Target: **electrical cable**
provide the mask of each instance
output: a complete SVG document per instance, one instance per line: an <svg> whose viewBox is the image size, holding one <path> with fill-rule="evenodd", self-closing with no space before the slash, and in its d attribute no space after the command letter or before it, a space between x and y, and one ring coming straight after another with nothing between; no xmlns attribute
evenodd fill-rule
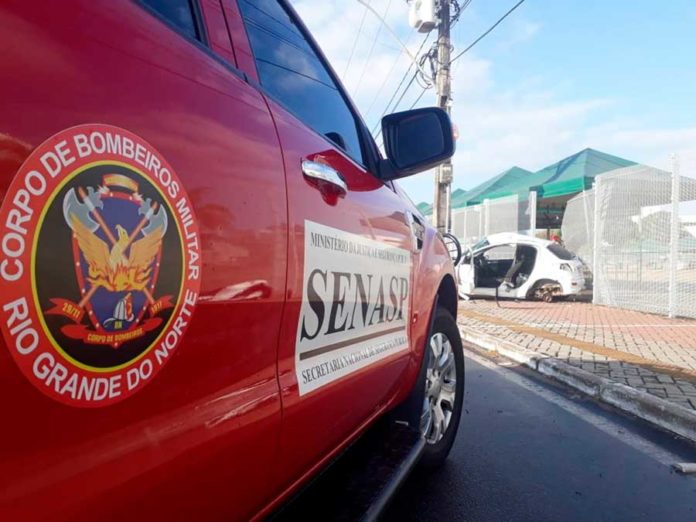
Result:
<svg viewBox="0 0 696 522"><path fill-rule="evenodd" d="M418 75L418 71L416 71L411 78L411 79L404 90L399 98L393 107L392 106L391 112L394 112L397 108L399 104L406 94ZM382 131L381 125L375 137L375 138L379 137ZM381 121L381 117L375 126L379 125ZM386 115L386 110L385 113Z"/></svg>
<svg viewBox="0 0 696 522"><path fill-rule="evenodd" d="M463 12L468 7L472 0L464 0L461 5L454 0L452 0L452 4L455 9L455 15L451 18L450 29L453 28Z"/></svg>
<svg viewBox="0 0 696 522"><path fill-rule="evenodd" d="M418 76L418 72L416 71L409 82L399 98L395 104L392 109L392 112L396 110L411 86Z"/></svg>
<svg viewBox="0 0 696 522"><path fill-rule="evenodd" d="M359 90L369 65L369 63L373 55L375 47L380 35L382 30L383 24L380 24L373 40L366 60L362 71L357 84L354 91L354 94L356 97ZM387 16L393 0L389 0L383 16L382 18L386 18Z"/></svg>
<svg viewBox="0 0 696 522"><path fill-rule="evenodd" d="M350 65L360 37L367 15L368 11L368 7L366 5L364 10L362 18L350 53L349 58L342 76L342 81L344 81Z"/></svg>
<svg viewBox="0 0 696 522"><path fill-rule="evenodd" d="M413 109L415 106L420 100L426 91L428 89L424 87L419 95L409 108L409 110Z"/></svg>
<svg viewBox="0 0 696 522"><path fill-rule="evenodd" d="M378 119L377 123L372 128L371 132L373 135L380 125L381 118L389 112L389 108L396 97L403 84L406 80L414 65L412 60L408 68L402 77L399 83L385 107L385 109L382 114ZM426 35L418 49L416 55L420 53L425 45L430 34L430 32L426 34Z"/></svg>
<svg viewBox="0 0 696 522"><path fill-rule="evenodd" d="M400 59L404 52L400 50L400 51L382 82L371 102L365 113L365 118L369 115L375 104L385 87L387 83L397 66Z"/></svg>
<svg viewBox="0 0 696 522"><path fill-rule="evenodd" d="M382 117L390 111L390 107L399 92L401 87L408 76L413 66L413 62L406 71L394 92L381 116L373 127L371 131L373 135L377 130L376 139L381 133L380 122ZM420 101L426 90L430 88L432 84L423 85L418 78L418 71L416 71L399 98L391 109L391 113L396 109L415 80L417 80L422 90L409 109L412 109ZM435 45L427 54L422 56L419 61L421 66L424 64L426 59L430 59L430 65L433 83L435 80L435 63L439 60L436 56L437 48ZM472 0L464 0L461 5L454 0L451 1L455 6L455 13L452 19L451 26L457 22L464 11L470 4ZM430 35L430 31L424 39L416 55L420 53ZM495 24L497 25L518 6L514 6L504 17ZM494 26L468 48L470 48L495 27ZM518 5L525 1L521 0Z"/></svg>
<svg viewBox="0 0 696 522"><path fill-rule="evenodd" d="M494 24L485 32L466 48L450 60L450 65L460 57L467 52L496 28L499 24L526 0L520 0L509 10Z"/></svg>

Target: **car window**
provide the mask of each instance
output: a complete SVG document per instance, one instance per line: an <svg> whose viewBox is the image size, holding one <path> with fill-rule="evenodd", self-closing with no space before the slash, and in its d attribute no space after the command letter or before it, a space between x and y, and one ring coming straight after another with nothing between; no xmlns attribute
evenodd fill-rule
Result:
<svg viewBox="0 0 696 522"><path fill-rule="evenodd" d="M324 65L305 38L301 31L277 0L239 0L238 4L244 20L252 49L254 53L260 82L266 91L312 129L325 136L360 163L364 164L356 120L341 92Z"/></svg>
<svg viewBox="0 0 696 522"><path fill-rule="evenodd" d="M551 251L554 255L562 260L571 260L575 258L575 255L566 249L562 246L556 243L552 243L547 247L549 251Z"/></svg>
<svg viewBox="0 0 696 522"><path fill-rule="evenodd" d="M191 0L139 0L160 15L173 25L182 33L192 38L200 40L200 36L196 22L194 7Z"/></svg>
<svg viewBox="0 0 696 522"><path fill-rule="evenodd" d="M490 261L497 260L510 260L514 259L515 255L515 245L502 245L491 248L484 253L486 259Z"/></svg>

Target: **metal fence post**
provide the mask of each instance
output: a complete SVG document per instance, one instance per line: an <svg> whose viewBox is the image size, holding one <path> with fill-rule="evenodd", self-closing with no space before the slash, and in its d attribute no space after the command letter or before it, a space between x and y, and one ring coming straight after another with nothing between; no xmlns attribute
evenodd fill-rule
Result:
<svg viewBox="0 0 696 522"><path fill-rule="evenodd" d="M485 232L485 211L484 213L485 206L483 202L479 204L479 238L483 237L483 236Z"/></svg>
<svg viewBox="0 0 696 522"><path fill-rule="evenodd" d="M588 207L588 203L589 197L594 196L594 189L590 189L583 192L582 194L583 212L585 228L585 233L589 243L591 239L593 242L593 231L590 230L590 217ZM594 254L591 262L594 263ZM594 251L594 242L593 245L593 253Z"/></svg>
<svg viewBox="0 0 696 522"><path fill-rule="evenodd" d="M679 220L680 179L679 172L679 161L677 155L673 153L672 158L672 171L671 206L670 229L669 268L669 317L675 317L677 313L677 293L678 289L677 280L679 233L680 233Z"/></svg>
<svg viewBox="0 0 696 522"><path fill-rule="evenodd" d="M599 200L601 176L597 176L595 178L593 194L595 199L594 206L593 241L593 264L592 268L593 278L593 295L592 300L593 304L597 304L601 301L597 298L601 290L601 282L599 262L599 247L601 243L599 236L600 210Z"/></svg>
<svg viewBox="0 0 696 522"><path fill-rule="evenodd" d="M529 194L529 206L528 206L530 214L530 234L533 238L536 236L537 200L537 195L536 191L530 191Z"/></svg>
<svg viewBox="0 0 696 522"><path fill-rule="evenodd" d="M490 199L484 199L483 204L483 232L482 236L488 236L490 228Z"/></svg>
<svg viewBox="0 0 696 522"><path fill-rule="evenodd" d="M469 242L468 233L468 225L467 227L468 217L469 212L467 208L468 207L463 207L462 211L463 217L463 231L461 240L463 243L465 247L468 242Z"/></svg>

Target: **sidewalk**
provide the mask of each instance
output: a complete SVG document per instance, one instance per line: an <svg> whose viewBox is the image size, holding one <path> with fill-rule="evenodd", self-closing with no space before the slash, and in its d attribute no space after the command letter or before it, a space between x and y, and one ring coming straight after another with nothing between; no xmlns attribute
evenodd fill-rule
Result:
<svg viewBox="0 0 696 522"><path fill-rule="evenodd" d="M559 302L555 303L500 301L500 307L492 300L480 300L460 301L458 322L465 340L485 349L503 352L508 351L507 355L544 373L568 373L568 368L581 382L579 388L599 397L602 386L615 389L610 392L615 395L617 391L635 398L649 394L647 401L655 408L664 410L665 403L678 406L676 413L683 416L688 424L693 422L692 431L696 435L696 320L675 319L578 302ZM635 393L612 384L624 385L640 393Z"/></svg>

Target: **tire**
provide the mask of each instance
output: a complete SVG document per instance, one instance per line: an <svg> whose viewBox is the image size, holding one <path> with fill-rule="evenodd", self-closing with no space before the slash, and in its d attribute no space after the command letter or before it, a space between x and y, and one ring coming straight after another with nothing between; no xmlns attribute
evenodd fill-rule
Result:
<svg viewBox="0 0 696 522"><path fill-rule="evenodd" d="M433 468L442 465L449 454L457 433L463 408L464 388L464 362L463 349L460 334L454 317L444 308L438 307L426 347L427 358L426 363L425 381L421 384L425 390L425 396L421 408L420 429L426 439L426 443L421 460L422 467ZM438 407L445 417L440 420L438 429L436 415ZM448 400L448 391L454 394L453 400Z"/></svg>
<svg viewBox="0 0 696 522"><path fill-rule="evenodd" d="M424 356L424 370L417 384L420 392L421 403L413 406L418 408L419 428L426 441L420 463L424 468L434 468L443 464L447 457L455 440L463 407L464 383L464 360L461 339L455 320L449 312L438 306L428 339ZM448 398L453 393L453 400ZM442 415L436 413L438 409Z"/></svg>
<svg viewBox="0 0 696 522"><path fill-rule="evenodd" d="M454 442L457 432L463 407L464 385L464 362L462 342L455 320L445 308L437 307L435 313L432 326L426 343L424 356L419 375L413 388L409 395L390 415L392 421L405 422L414 428L419 429L426 439L425 447L421 456L420 467L431 469L438 467L444 463ZM446 336L449 341L453 357L455 382L454 387L454 402L449 409L449 422L442 436L435 440L428 440L429 425L426 408L431 406L431 395L433 390L429 381L432 375L432 369L435 364L433 348L431 342L437 338L438 334Z"/></svg>

